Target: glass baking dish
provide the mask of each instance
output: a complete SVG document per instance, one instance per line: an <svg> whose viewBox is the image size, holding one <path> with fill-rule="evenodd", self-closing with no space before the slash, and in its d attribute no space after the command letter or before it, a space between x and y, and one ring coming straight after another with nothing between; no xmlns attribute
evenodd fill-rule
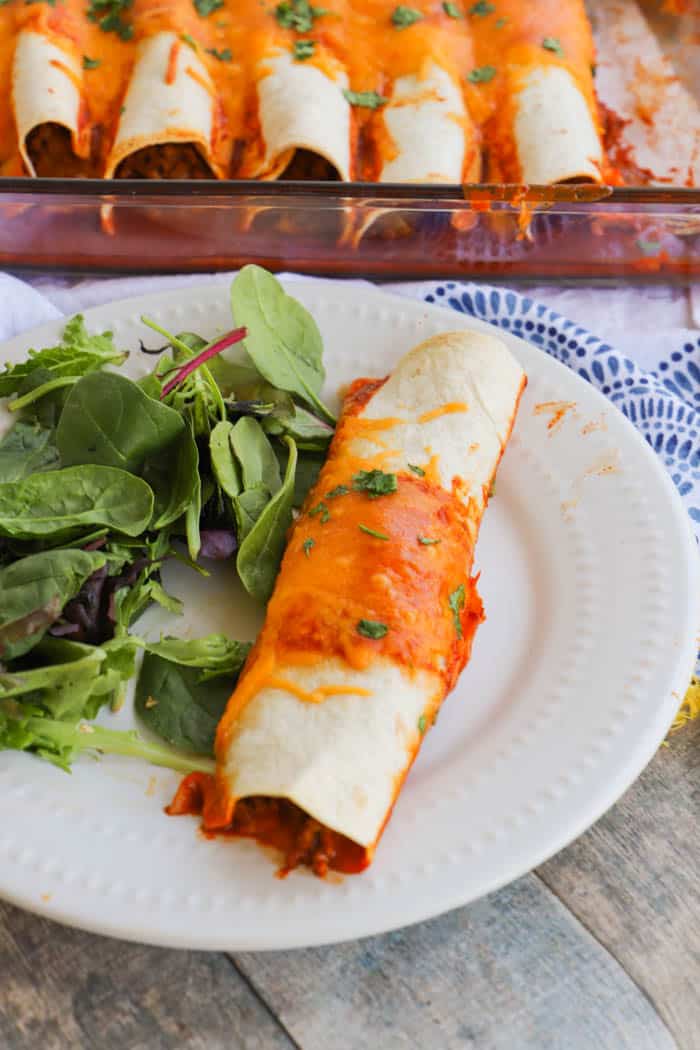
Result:
<svg viewBox="0 0 700 1050"><path fill-rule="evenodd" d="M275 270L290 269L308 273L395 279L430 275L542 280L603 279L663 280L683 283L700 276L700 189L608 188L588 185L544 187L492 186L443 187L295 182L179 182L33 179L0 180L0 265L7 269L118 272L198 272L231 269L252 261Z"/></svg>
<svg viewBox="0 0 700 1050"><path fill-rule="evenodd" d="M295 181L191 180L185 181L25 178L0 178L0 263L4 268L115 272L213 271L255 262L275 270L289 269L316 274L398 278L437 276L551 280L592 279L687 282L700 276L700 11L695 0L586 0L597 46L596 90L608 116L612 114L618 131L606 148L628 184L623 188L587 184L546 186L486 185L423 185Z"/></svg>

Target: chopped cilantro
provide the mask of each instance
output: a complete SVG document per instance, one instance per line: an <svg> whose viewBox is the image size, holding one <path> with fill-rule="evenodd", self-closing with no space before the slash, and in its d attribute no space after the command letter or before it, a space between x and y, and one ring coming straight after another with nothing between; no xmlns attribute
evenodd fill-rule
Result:
<svg viewBox="0 0 700 1050"><path fill-rule="evenodd" d="M134 30L132 25L124 21L123 14L132 6L133 0L90 0L87 12L88 19L92 22L98 24L100 29L104 32L115 32L122 41L129 41L133 36Z"/></svg>
<svg viewBox="0 0 700 1050"><path fill-rule="evenodd" d="M375 538L387 541L391 538L389 536L383 533L377 531L363 524L358 524L358 528L363 532Z"/></svg>
<svg viewBox="0 0 700 1050"><path fill-rule="evenodd" d="M376 498L396 492L398 487L396 474L386 473L378 469L367 471L361 471L352 477L354 491L366 492L370 498Z"/></svg>
<svg viewBox="0 0 700 1050"><path fill-rule="evenodd" d="M98 68L101 64L101 59L92 59L86 55L82 55L82 68L85 70L90 70Z"/></svg>
<svg viewBox="0 0 700 1050"><path fill-rule="evenodd" d="M590 65L591 76L595 78L597 73L597 65L594 63Z"/></svg>
<svg viewBox="0 0 700 1050"><path fill-rule="evenodd" d="M408 468L415 474L420 477L425 477L425 470L419 466L409 463Z"/></svg>
<svg viewBox="0 0 700 1050"><path fill-rule="evenodd" d="M360 619L356 626L357 632L364 637L376 640L385 637L388 632L388 626L381 622L364 619Z"/></svg>
<svg viewBox="0 0 700 1050"><path fill-rule="evenodd" d="M409 27L418 21L423 19L423 14L419 11L413 8L408 7L404 5L399 5L394 10L391 17L391 20L394 26L400 29Z"/></svg>
<svg viewBox="0 0 700 1050"><path fill-rule="evenodd" d="M200 17L206 17L214 12L224 6L224 0L193 0L193 3L196 10Z"/></svg>
<svg viewBox="0 0 700 1050"><path fill-rule="evenodd" d="M386 104L388 99L373 91L364 91L356 92L348 89L344 89L343 94L346 99L351 105L364 108L376 109Z"/></svg>
<svg viewBox="0 0 700 1050"><path fill-rule="evenodd" d="M206 51L216 59L222 62L230 62L232 59L232 51L228 48L218 50L215 48L207 48Z"/></svg>
<svg viewBox="0 0 700 1050"><path fill-rule="evenodd" d="M330 513L324 501L320 501L316 506L311 509L308 513L311 518L320 514L320 523L325 524L330 518Z"/></svg>
<svg viewBox="0 0 700 1050"><path fill-rule="evenodd" d="M442 540L418 535L417 538L418 542L422 545L434 545L439 544Z"/></svg>
<svg viewBox="0 0 700 1050"><path fill-rule="evenodd" d="M425 715L421 715L418 720L417 725L418 729L422 736L426 732L427 726L427 721Z"/></svg>
<svg viewBox="0 0 700 1050"><path fill-rule="evenodd" d="M469 14L475 16L485 16L491 14L496 10L495 5L488 0L477 0L469 10Z"/></svg>
<svg viewBox="0 0 700 1050"><path fill-rule="evenodd" d="M442 5L443 9L448 16L454 19L461 19L463 16L456 4L448 0L444 0Z"/></svg>
<svg viewBox="0 0 700 1050"><path fill-rule="evenodd" d="M508 23L508 19L505 17L499 17L495 23L495 28L500 29L504 27Z"/></svg>
<svg viewBox="0 0 700 1050"><path fill-rule="evenodd" d="M542 41L542 47L554 53L560 58L564 58L564 50L558 38L554 37L545 37Z"/></svg>
<svg viewBox="0 0 700 1050"><path fill-rule="evenodd" d="M308 0L281 0L275 9L275 16L279 24L284 28L289 28L301 33L309 32L312 28L314 20L328 13L326 9L313 7Z"/></svg>
<svg viewBox="0 0 700 1050"><path fill-rule="evenodd" d="M496 481L494 476L491 480L489 487L488 496L490 500L495 494L496 490Z"/></svg>
<svg viewBox="0 0 700 1050"><path fill-rule="evenodd" d="M493 79L497 72L495 67L490 65L485 65L485 66L474 68L467 76L467 80L471 83L477 84L482 83L488 83Z"/></svg>
<svg viewBox="0 0 700 1050"><path fill-rule="evenodd" d="M302 546L305 556L309 558L312 547L315 546L316 541L310 537L303 542Z"/></svg>
<svg viewBox="0 0 700 1050"><path fill-rule="evenodd" d="M197 52L198 46L197 41L188 33L184 32L181 35L181 40L191 48Z"/></svg>
<svg viewBox="0 0 700 1050"><path fill-rule="evenodd" d="M296 61L304 61L314 56L316 44L315 40L295 40L293 47L293 56Z"/></svg>
<svg viewBox="0 0 700 1050"><path fill-rule="evenodd" d="M345 495L349 494L350 490L348 487L342 484L339 484L327 493L326 494L326 498L334 498Z"/></svg>
<svg viewBox="0 0 700 1050"><path fill-rule="evenodd" d="M449 596L448 601L452 613L458 639L463 639L463 633L460 613L464 608L466 597L464 584L460 584Z"/></svg>

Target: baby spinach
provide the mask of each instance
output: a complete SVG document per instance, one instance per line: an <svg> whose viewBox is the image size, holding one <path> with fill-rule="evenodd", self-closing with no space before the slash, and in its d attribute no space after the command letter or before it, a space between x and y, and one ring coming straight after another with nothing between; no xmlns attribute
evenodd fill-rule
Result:
<svg viewBox="0 0 700 1050"><path fill-rule="evenodd" d="M36 474L15 483L0 484L0 535L24 539L47 537L58 539L70 534L71 530L92 525L104 525L132 536L140 534L148 526L153 510L153 492L143 480L113 467L89 465Z"/></svg>
<svg viewBox="0 0 700 1050"><path fill-rule="evenodd" d="M165 451L184 429L184 423L179 413L153 399L131 380L112 372L93 372L80 379L72 388L65 402L56 433L56 442L63 465L94 464L117 467L133 473L138 472L145 459Z"/></svg>
<svg viewBox="0 0 700 1050"><path fill-rule="evenodd" d="M198 639L185 639L168 636L162 637L159 642L146 643L146 651L178 665L201 669L199 682L223 675L231 675L239 673L251 647L250 643L244 643L230 639L222 634L212 634Z"/></svg>
<svg viewBox="0 0 700 1050"><path fill-rule="evenodd" d="M240 545L237 557L237 569L240 578L249 594L265 603L271 595L286 541L287 532L291 523L294 497L294 481L297 459L296 445L291 438L284 438L289 454L283 483L264 510Z"/></svg>
<svg viewBox="0 0 700 1050"><path fill-rule="evenodd" d="M6 397L18 392L26 377L40 368L47 373L47 380L68 376L77 377L99 369L109 363L118 364L124 361L127 354L116 350L110 331L92 336L87 333L82 315L77 315L65 325L61 343L56 346L40 350L30 349L26 360L13 365L8 363L0 377L0 397Z"/></svg>
<svg viewBox="0 0 700 1050"><path fill-rule="evenodd" d="M144 657L136 688L135 699L136 711L148 728L174 746L200 754L210 755L213 751L216 728L235 685L237 675L233 674L203 683L199 681L201 672L197 667L189 667L173 662L148 651Z"/></svg>
<svg viewBox="0 0 700 1050"><path fill-rule="evenodd" d="M334 424L334 417L318 397L325 378L325 372L322 362L322 342L320 332L313 317L298 301L287 295L281 285L272 274L255 265L246 265L233 281L231 292L232 309L236 323L249 329L244 346L260 374L276 387L298 396L316 408L323 418Z"/></svg>
<svg viewBox="0 0 700 1050"><path fill-rule="evenodd" d="M191 426L187 424L173 445L169 447L167 455L156 457L147 461L142 471L143 478L152 488L154 495L154 509L150 528L156 530L165 528L181 518L196 498L199 481L199 455Z"/></svg>
<svg viewBox="0 0 700 1050"><path fill-rule="evenodd" d="M210 435L210 456L212 469L218 485L229 498L234 499L241 492L241 482L240 473L233 452L231 437L234 425L228 421L219 421Z"/></svg>
<svg viewBox="0 0 700 1050"><path fill-rule="evenodd" d="M307 410L299 406L294 406L293 414L289 418L280 417L274 414L264 420L262 424L266 433L277 436L286 435L294 439L299 450L326 451L335 429L329 424L319 419Z"/></svg>
<svg viewBox="0 0 700 1050"><path fill-rule="evenodd" d="M251 530L269 502L270 498L269 493L262 487L245 491L235 498L233 502L239 545Z"/></svg>
<svg viewBox="0 0 700 1050"><path fill-rule="evenodd" d="M0 658L5 662L15 659L28 651L40 641L45 632L58 618L66 603L78 593L83 584L94 572L105 564L105 556L97 551L69 550L52 550L30 555L0 569Z"/></svg>
<svg viewBox="0 0 700 1050"><path fill-rule="evenodd" d="M75 721L87 710L87 717L94 717L99 707L108 697L101 693L98 703L89 703L94 690L98 685L106 655L102 648L60 639L46 638L32 651L32 665L0 673L0 699L20 699L42 709L53 718ZM34 666L34 661L40 661L38 666Z"/></svg>
<svg viewBox="0 0 700 1050"><path fill-rule="evenodd" d="M0 483L18 481L34 473L58 466L59 456L53 440L53 432L37 423L20 420L10 429L0 441Z"/></svg>
<svg viewBox="0 0 700 1050"><path fill-rule="evenodd" d="M231 445L241 468L244 490L263 488L271 495L277 492L281 483L279 465L273 449L259 422L250 416L243 416L233 427L230 436Z"/></svg>

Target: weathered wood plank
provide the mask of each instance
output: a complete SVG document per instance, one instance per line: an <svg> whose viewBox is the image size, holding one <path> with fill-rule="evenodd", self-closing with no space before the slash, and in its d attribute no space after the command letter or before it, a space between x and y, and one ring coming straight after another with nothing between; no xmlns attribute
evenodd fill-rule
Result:
<svg viewBox="0 0 700 1050"><path fill-rule="evenodd" d="M5 1050L206 1050L292 1050L293 1044L225 955L164 950L127 944L70 930L0 903L0 1046Z"/></svg>
<svg viewBox="0 0 700 1050"><path fill-rule="evenodd" d="M700 867L700 721L671 736L668 747L662 747L641 778L598 824L568 849L539 869L538 874L611 952L649 996L684 1050L696 1050L700 1045L700 895L698 891Z"/></svg>
<svg viewBox="0 0 700 1050"><path fill-rule="evenodd" d="M339 946L294 953L238 954L235 960L304 1050L352 1050L372 1045L387 1050L428 1047L432 1050L592 1050L675 1050L676 1043L648 1001L618 965L533 875L485 899L432 921L396 933Z"/></svg>

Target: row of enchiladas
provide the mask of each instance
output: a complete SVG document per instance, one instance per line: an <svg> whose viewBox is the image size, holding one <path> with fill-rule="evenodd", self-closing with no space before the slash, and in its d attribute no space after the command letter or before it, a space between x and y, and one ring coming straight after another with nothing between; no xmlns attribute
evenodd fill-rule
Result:
<svg viewBox="0 0 700 1050"><path fill-rule="evenodd" d="M5 104L0 113L0 174L13 175L178 178L299 178L431 183L603 181L608 177L594 86L594 48L582 0L412 0L409 7L390 0L323 0L323 8L300 0L56 0L10 0L0 7L0 83Z"/></svg>

